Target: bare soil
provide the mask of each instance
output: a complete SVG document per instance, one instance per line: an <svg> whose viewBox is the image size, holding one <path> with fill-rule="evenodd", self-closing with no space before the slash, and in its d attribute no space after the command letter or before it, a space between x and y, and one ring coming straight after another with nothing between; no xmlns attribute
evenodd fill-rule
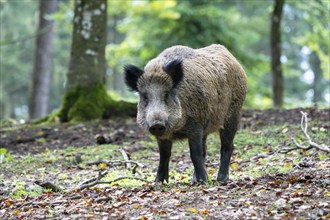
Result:
<svg viewBox="0 0 330 220"><path fill-rule="evenodd" d="M137 126L134 119L118 119L116 120L104 120L81 123L74 123L58 124L43 126L39 126L27 124L23 125L18 125L9 129L5 127L0 128L1 136L0 148L6 148L12 154L33 154L44 151L46 149L62 149L71 146L79 147L84 146L88 146L96 144L95 135L106 135L113 134L119 131L120 135L113 142L118 144L129 141L148 140L148 134ZM245 110L242 115L241 122L241 127L244 128L248 127L252 128L268 125L276 125L285 123L290 124L300 124L302 110L307 112L308 116L321 126L328 128L330 119L330 109L321 109L310 108L306 109L276 110Z"/></svg>

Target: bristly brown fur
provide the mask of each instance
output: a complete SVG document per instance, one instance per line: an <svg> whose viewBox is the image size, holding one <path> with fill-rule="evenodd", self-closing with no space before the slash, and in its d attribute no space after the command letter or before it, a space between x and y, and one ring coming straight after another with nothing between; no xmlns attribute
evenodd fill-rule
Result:
<svg viewBox="0 0 330 220"><path fill-rule="evenodd" d="M181 123L173 123L173 125L178 125L173 128L174 132L180 129L185 123L188 117L202 123L206 134L217 131L224 126L225 121L233 114L240 114L247 90L247 79L244 70L238 62L224 46L220 45L213 45L203 48L194 50L184 46L176 46L169 48L164 51L157 57L149 62L145 68L145 74L138 80L138 85L141 89L151 82L161 84L166 83L169 87L174 85L165 73L162 67L175 59L181 60L184 77L177 88L177 93L182 107L180 115L186 117L179 119ZM143 121L144 113L145 109L139 109L140 115L137 122Z"/></svg>

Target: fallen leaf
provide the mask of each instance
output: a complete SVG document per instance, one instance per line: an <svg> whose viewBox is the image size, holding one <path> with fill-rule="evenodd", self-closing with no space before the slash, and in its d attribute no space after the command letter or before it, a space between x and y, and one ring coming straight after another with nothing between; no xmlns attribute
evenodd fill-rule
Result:
<svg viewBox="0 0 330 220"><path fill-rule="evenodd" d="M205 209L201 209L200 212L201 214L205 215L209 214L209 210Z"/></svg>
<svg viewBox="0 0 330 220"><path fill-rule="evenodd" d="M239 167L239 164L235 162L236 163L233 163L229 166L233 169L237 169L235 168Z"/></svg>
<svg viewBox="0 0 330 220"><path fill-rule="evenodd" d="M18 216L21 212L20 211L16 209L16 210L13 211L13 215Z"/></svg>
<svg viewBox="0 0 330 220"><path fill-rule="evenodd" d="M291 198L289 201L289 203L293 203L297 204L300 203L298 204L303 203L305 202L300 198Z"/></svg>
<svg viewBox="0 0 330 220"><path fill-rule="evenodd" d="M294 197L298 197L303 195L303 192L300 190L298 190L294 192L292 196Z"/></svg>
<svg viewBox="0 0 330 220"><path fill-rule="evenodd" d="M207 172L211 175L212 175L216 173L216 170L215 169L211 169Z"/></svg>
<svg viewBox="0 0 330 220"><path fill-rule="evenodd" d="M285 168L290 169L292 168L292 164L288 162L285 162L284 165Z"/></svg>
<svg viewBox="0 0 330 220"><path fill-rule="evenodd" d="M195 214L198 212L195 208L188 208L187 211Z"/></svg>
<svg viewBox="0 0 330 220"><path fill-rule="evenodd" d="M282 206L286 204L286 200L282 198L280 199L279 199L274 203L277 205L278 205Z"/></svg>
<svg viewBox="0 0 330 220"><path fill-rule="evenodd" d="M98 166L99 169L106 169L107 167L107 163L100 163Z"/></svg>
<svg viewBox="0 0 330 220"><path fill-rule="evenodd" d="M299 208L299 209L304 210L311 208L311 206L309 205L301 205Z"/></svg>

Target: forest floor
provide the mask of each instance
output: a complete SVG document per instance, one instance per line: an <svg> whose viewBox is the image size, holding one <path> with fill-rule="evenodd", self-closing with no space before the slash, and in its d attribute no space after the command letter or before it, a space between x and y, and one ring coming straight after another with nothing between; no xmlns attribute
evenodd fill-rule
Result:
<svg viewBox="0 0 330 220"><path fill-rule="evenodd" d="M0 127L1 136L0 151L0 219L163 219L330 219L330 153L314 148L306 150L298 149L292 138L302 145L309 146L308 140L301 128L302 111L307 112L308 122L307 131L312 141L330 146L330 109L309 109L273 110L247 110L242 114L241 127L235 139L235 150L232 157L230 176L230 181L225 185L220 185L215 181L220 158L219 149L219 135L210 135L207 142L208 148L208 158L206 164L209 176L209 183L203 185L191 184L193 169L189 154L189 148L186 141L180 141L174 145L170 164L170 184L153 184L158 163L158 151L155 139L139 128L133 119L126 119L94 121L83 123L74 123L47 125L13 125Z"/></svg>

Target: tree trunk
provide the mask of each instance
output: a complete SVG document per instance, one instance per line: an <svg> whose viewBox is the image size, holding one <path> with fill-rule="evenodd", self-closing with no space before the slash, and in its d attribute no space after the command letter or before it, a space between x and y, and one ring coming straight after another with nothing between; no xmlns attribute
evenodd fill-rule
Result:
<svg viewBox="0 0 330 220"><path fill-rule="evenodd" d="M321 62L316 52L314 52L310 55L309 60L309 62L311 66L311 68L314 74L313 87L313 103L316 104L321 101L322 101L322 77L323 79L321 67Z"/></svg>
<svg viewBox="0 0 330 220"><path fill-rule="evenodd" d="M94 87L95 85L104 84L105 80L105 57L106 35L107 7L107 0L101 0L91 1L89 0L76 0L75 4L73 24L73 33L71 49L71 54L68 73L67 92L78 86L90 88Z"/></svg>
<svg viewBox="0 0 330 220"><path fill-rule="evenodd" d="M34 65L32 75L32 80L30 86L29 113L30 119L47 116L48 112L49 98L51 77L52 67L52 52L53 30L53 21L49 16L56 11L56 0L39 0L39 14L35 52Z"/></svg>
<svg viewBox="0 0 330 220"><path fill-rule="evenodd" d="M273 12L271 18L271 57L272 79L272 85L273 99L273 103L274 107L282 107L283 103L283 92L284 88L283 77L280 58L281 56L281 35L280 26L282 15L284 3L284 0L275 0L275 3Z"/></svg>
<svg viewBox="0 0 330 220"><path fill-rule="evenodd" d="M115 15L111 17L112 21L108 31L109 35L109 39L110 43L116 44L120 44L124 39L125 38L125 34L119 32L117 29L119 21L123 19L123 15ZM119 71L117 67L110 67L112 72L111 77L112 75L111 80L109 83L110 87L121 95L123 95L126 90L126 86L124 82L124 76L121 72L121 68Z"/></svg>
<svg viewBox="0 0 330 220"><path fill-rule="evenodd" d="M69 69L67 75L67 81L66 90L63 98L63 102L58 115L62 122L73 121L81 121L102 118L107 118L113 115L117 115L125 112L126 108L132 109L136 109L136 105L113 101L107 93L105 86L105 75L106 71L105 56L105 50L107 35L106 36L107 13L107 0L76 0L75 5L73 23L73 31Z"/></svg>

